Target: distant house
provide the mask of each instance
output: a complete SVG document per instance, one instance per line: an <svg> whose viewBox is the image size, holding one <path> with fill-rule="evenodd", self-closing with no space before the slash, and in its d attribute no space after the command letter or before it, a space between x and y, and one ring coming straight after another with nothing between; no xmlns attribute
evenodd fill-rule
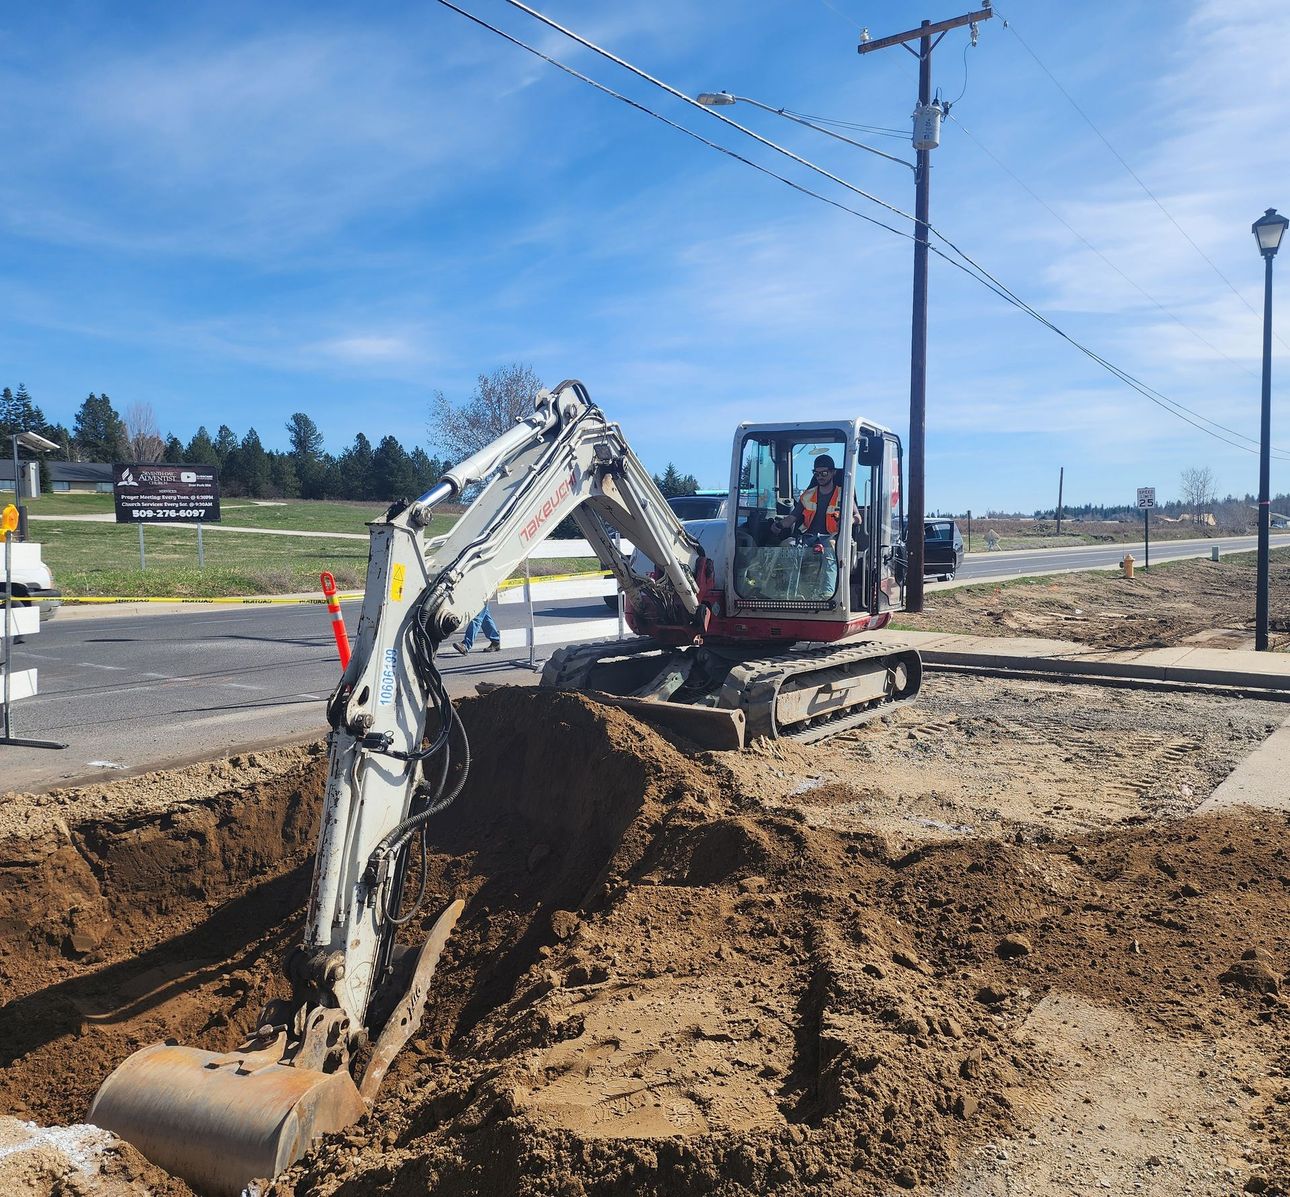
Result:
<svg viewBox="0 0 1290 1197"><path fill-rule="evenodd" d="M1290 527L1290 515L1270 511L1269 516L1270 526L1274 528L1286 528Z"/></svg>
<svg viewBox="0 0 1290 1197"><path fill-rule="evenodd" d="M51 492L56 493L111 493L113 489L113 468L111 463L84 462L70 462L55 460L46 460ZM14 491L13 462L11 458L0 459L0 491ZM19 460L20 468L28 463L24 460Z"/></svg>

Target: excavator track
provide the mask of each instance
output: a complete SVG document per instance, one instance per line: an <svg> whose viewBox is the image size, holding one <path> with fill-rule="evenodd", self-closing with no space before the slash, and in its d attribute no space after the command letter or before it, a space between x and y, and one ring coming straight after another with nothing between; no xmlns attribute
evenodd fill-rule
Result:
<svg viewBox="0 0 1290 1197"><path fill-rule="evenodd" d="M915 699L921 684L922 662L914 646L884 641L788 652L744 662L732 667L719 695L719 706L746 712L746 737L790 738L808 742L823 739L860 724Z"/></svg>
<svg viewBox="0 0 1290 1197"><path fill-rule="evenodd" d="M555 651L544 667L540 684L544 688L577 690L600 689L617 692L616 688L606 685L597 685L592 676L598 667L620 665L625 670L635 661L649 654L667 650L652 639L642 638L631 640L606 640L566 646Z"/></svg>
<svg viewBox="0 0 1290 1197"><path fill-rule="evenodd" d="M744 718L738 739L745 744L758 737L791 738L807 742L823 739L858 725L914 699L921 685L922 662L912 645L888 642L870 642L793 651L733 663L720 687L698 701L665 703L666 708L742 712ZM631 694L631 683L658 669L671 651L651 640L602 642L565 647L553 655L543 672L542 687Z"/></svg>

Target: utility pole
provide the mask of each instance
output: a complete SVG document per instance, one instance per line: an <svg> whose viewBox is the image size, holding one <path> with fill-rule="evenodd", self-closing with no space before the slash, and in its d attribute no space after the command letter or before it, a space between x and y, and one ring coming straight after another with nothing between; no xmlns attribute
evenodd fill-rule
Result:
<svg viewBox="0 0 1290 1197"><path fill-rule="evenodd" d="M1059 492L1056 511L1056 534L1060 536L1061 532L1062 510L1064 475L1064 467L1059 467Z"/></svg>
<svg viewBox="0 0 1290 1197"><path fill-rule="evenodd" d="M919 59L919 97L915 120L916 178L909 444L908 526L906 536L906 611L922 612L924 591L925 443L928 240L930 197L930 150L938 143L941 109L936 106L934 138L917 139L923 116L933 111L931 91L931 53L948 30L988 19L994 15L988 4L981 10L934 24L925 20L917 30L872 40L865 29L857 53L864 54L893 45L902 45ZM916 52L907 44L915 39L921 44Z"/></svg>

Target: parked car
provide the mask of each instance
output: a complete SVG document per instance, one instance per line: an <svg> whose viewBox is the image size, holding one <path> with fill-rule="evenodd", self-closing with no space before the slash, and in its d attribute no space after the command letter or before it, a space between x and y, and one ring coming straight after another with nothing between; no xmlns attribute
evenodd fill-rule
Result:
<svg viewBox="0 0 1290 1197"><path fill-rule="evenodd" d="M682 522L688 523L692 521L726 519L729 495L727 491L699 491L692 495L674 496L668 498L667 503ZM639 571L646 571L652 567L640 551L634 549L630 555L633 567ZM616 612L619 605L619 593L604 596L605 605Z"/></svg>
<svg viewBox="0 0 1290 1197"><path fill-rule="evenodd" d="M964 546L963 537L955 521L948 519L933 519L924 521L924 579L952 580L962 565ZM905 546L903 542L897 546L896 563L897 576L903 581L905 554Z"/></svg>
<svg viewBox="0 0 1290 1197"><path fill-rule="evenodd" d="M692 495L674 496L667 500L668 504L682 521L717 518L726 516L728 495L725 491L701 491Z"/></svg>

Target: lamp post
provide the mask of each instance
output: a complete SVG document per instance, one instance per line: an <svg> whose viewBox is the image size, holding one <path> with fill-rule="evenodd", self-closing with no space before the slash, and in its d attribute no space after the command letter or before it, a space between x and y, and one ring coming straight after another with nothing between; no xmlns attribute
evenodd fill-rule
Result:
<svg viewBox="0 0 1290 1197"><path fill-rule="evenodd" d="M1271 208L1251 226L1265 263L1265 285L1261 419L1255 633L1255 651L1268 651L1269 600L1270 454L1272 262L1289 221Z"/></svg>

